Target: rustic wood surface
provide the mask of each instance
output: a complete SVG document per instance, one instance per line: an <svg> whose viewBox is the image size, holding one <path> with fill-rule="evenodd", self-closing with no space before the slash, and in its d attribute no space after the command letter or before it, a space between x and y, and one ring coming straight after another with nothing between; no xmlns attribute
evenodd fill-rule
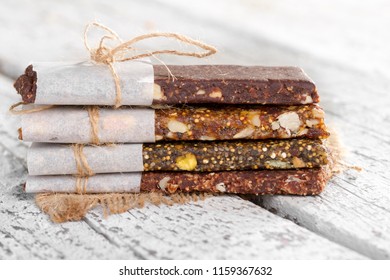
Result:
<svg viewBox="0 0 390 280"><path fill-rule="evenodd" d="M0 154L0 259L29 259L33 258L54 259L98 259L107 258L152 259L251 258L272 259L325 259L390 258L390 174L388 170L390 150L390 86L389 73L390 55L387 49L390 37L384 26L390 26L389 8L384 1L375 0L365 4L348 1L303 1L302 5L294 6L287 1L177 1L117 1L113 4L103 0L93 1L83 0L73 4L68 1L28 1L18 0L2 3L0 11L0 33L4 41L0 46ZM95 18L114 29L125 38L153 30L181 32L217 46L220 51L216 56L201 61L189 58L161 57L166 63L219 63L273 65L297 65L303 68L317 83L329 123L336 129L346 149L346 163L364 168L362 172L350 170L336 176L329 184L324 193L316 197L267 196L255 198L256 204L235 196L215 197L202 202L170 207L164 206L151 206L103 219L99 209L94 210L83 221L55 225L36 208L32 196L22 193L21 187L26 175L25 164L26 143L16 141L18 119L5 113L9 105L19 100L12 87L12 82L31 60L87 59L87 55L82 44L82 31L85 24ZM157 45L165 47L176 45L159 40ZM154 47L153 40L139 45L145 47Z"/></svg>

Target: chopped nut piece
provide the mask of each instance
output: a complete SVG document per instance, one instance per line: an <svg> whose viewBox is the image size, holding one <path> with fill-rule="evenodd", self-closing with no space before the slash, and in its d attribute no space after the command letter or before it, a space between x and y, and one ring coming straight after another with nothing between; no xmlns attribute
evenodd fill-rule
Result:
<svg viewBox="0 0 390 280"><path fill-rule="evenodd" d="M176 164L178 168L182 170L191 171L195 169L197 165L197 160L195 155L191 153L188 153L183 156L178 157L176 160Z"/></svg>
<svg viewBox="0 0 390 280"><path fill-rule="evenodd" d="M160 181L158 184L159 188L163 190L167 189L166 188L167 183L168 183L171 178L167 176L168 177L165 177L161 180Z"/></svg>
<svg viewBox="0 0 390 280"><path fill-rule="evenodd" d="M306 128L304 129L303 129L297 133L297 136L301 136L307 134L308 133L308 129Z"/></svg>
<svg viewBox="0 0 390 280"><path fill-rule="evenodd" d="M185 124L176 120L170 120L168 123L168 128L171 132L175 132L184 133L188 131L188 126Z"/></svg>
<svg viewBox="0 0 390 280"><path fill-rule="evenodd" d="M309 119L307 120L306 121L306 125L311 128L312 127L315 125L319 124L319 121L315 119Z"/></svg>
<svg viewBox="0 0 390 280"><path fill-rule="evenodd" d="M318 108L314 108L312 111L313 117L321 119L325 118L324 117L324 111L321 109L317 107Z"/></svg>
<svg viewBox="0 0 390 280"><path fill-rule="evenodd" d="M285 128L285 129L293 132L297 132L301 124L300 118L296 112L288 112L281 115L277 118L281 127Z"/></svg>
<svg viewBox="0 0 390 280"><path fill-rule="evenodd" d="M203 90L198 90L196 93L196 95L204 95L206 92Z"/></svg>
<svg viewBox="0 0 390 280"><path fill-rule="evenodd" d="M271 123L271 126L272 130L276 130L280 128L279 122L275 121Z"/></svg>
<svg viewBox="0 0 390 280"><path fill-rule="evenodd" d="M222 181L220 184L219 182L216 186L216 189L220 192L226 192L226 187L224 183Z"/></svg>
<svg viewBox="0 0 390 280"><path fill-rule="evenodd" d="M296 157L293 157L293 161L292 161L295 168L301 168L306 167L305 163L300 159Z"/></svg>
<svg viewBox="0 0 390 280"><path fill-rule="evenodd" d="M261 126L260 116L258 115L253 115L250 119L251 122L254 126L259 127Z"/></svg>
<svg viewBox="0 0 390 280"><path fill-rule="evenodd" d="M272 168L281 169L287 169L293 167L287 162L285 162L277 160L268 160L270 161L266 161L265 163L268 167L272 169Z"/></svg>
<svg viewBox="0 0 390 280"><path fill-rule="evenodd" d="M156 84L154 84L153 90L154 88L153 95L153 99L158 100L166 100L166 96L163 93L161 89L160 85Z"/></svg>
<svg viewBox="0 0 390 280"><path fill-rule="evenodd" d="M201 135L200 140L205 141L210 141L217 140L213 137L207 136L202 136Z"/></svg>
<svg viewBox="0 0 390 280"><path fill-rule="evenodd" d="M235 139L245 138L251 136L254 132L255 130L252 128L248 127L244 129L238 133L233 136L234 140Z"/></svg>
<svg viewBox="0 0 390 280"><path fill-rule="evenodd" d="M285 182L289 183L290 182L295 182L300 183L304 180L302 180L294 176L291 175L290 174Z"/></svg>
<svg viewBox="0 0 390 280"><path fill-rule="evenodd" d="M221 98L222 96L222 92L219 90L213 90L209 95L210 97L215 98Z"/></svg>
<svg viewBox="0 0 390 280"><path fill-rule="evenodd" d="M305 99L302 103L303 104L309 104L313 103L313 100L311 96L309 95L307 95Z"/></svg>

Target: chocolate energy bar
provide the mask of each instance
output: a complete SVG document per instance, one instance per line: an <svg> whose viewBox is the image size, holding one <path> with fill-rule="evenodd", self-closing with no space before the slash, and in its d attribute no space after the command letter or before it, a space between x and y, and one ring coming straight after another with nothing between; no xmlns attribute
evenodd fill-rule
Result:
<svg viewBox="0 0 390 280"><path fill-rule="evenodd" d="M133 173L111 174L100 174L87 178L81 184L75 176L28 176L24 191L31 193L52 192L65 193L80 192L79 185L83 185L81 191L85 193L128 192L145 192L162 191L167 193L184 192L192 192L197 191L201 192L224 193L247 194L282 194L305 195L315 195L320 193L325 187L328 177L328 173L325 167L319 168L292 170L273 170L251 171L232 171L208 173L186 172L155 172Z"/></svg>
<svg viewBox="0 0 390 280"><path fill-rule="evenodd" d="M27 164L30 175L50 175L73 174L81 175L99 173L110 173L148 171L197 171L202 172L209 171L244 170L271 169L309 168L317 167L327 164L327 152L321 140L297 139L290 140L259 141L199 142L167 142L160 144L125 144L97 146L46 144L34 143L28 151Z"/></svg>
<svg viewBox="0 0 390 280"><path fill-rule="evenodd" d="M153 109L139 108L128 108L116 109L100 108L95 119L97 128L96 137L102 143L147 143L165 140L221 140L283 138L303 137L308 138L326 138L329 134L324 123L324 111L316 105L282 107L260 106L253 108L240 107L184 108ZM29 114L22 115L22 128L19 132L19 138L31 142L71 143L93 143L91 117L87 109L76 106L59 106L54 108Z"/></svg>
<svg viewBox="0 0 390 280"><path fill-rule="evenodd" d="M298 105L315 103L319 102L319 96L314 83L300 68L292 67L239 66L235 65L191 65L185 66L171 65L167 66L174 75L174 79L168 76L168 72L165 66L155 65L148 75L154 76L154 88L150 86L150 103L145 105L166 104L170 105L181 104L202 104L209 103L232 104L257 104ZM110 88L112 93L107 101L102 101L107 93L99 93L100 97L85 99L81 100L75 93L81 85L91 85L95 86L98 81L97 74L86 75L82 82L77 80L83 73L74 75L74 71L79 71L80 67L71 68L63 65L55 66L56 75L51 78L48 83L53 96L49 100L41 99L37 102L37 93L40 89L40 74L31 64L16 81L14 85L17 91L21 95L24 102L42 104L77 105L114 105L115 89L113 82ZM129 98L125 87L122 91L124 99L121 105L143 105L134 103L134 99ZM108 69L103 73L108 80L113 80ZM120 80L127 81L123 73ZM61 73L61 67L63 67L65 75ZM79 88L80 92L89 88ZM53 71L46 72L52 75ZM64 96L68 93L70 97ZM99 91L99 87L95 91Z"/></svg>

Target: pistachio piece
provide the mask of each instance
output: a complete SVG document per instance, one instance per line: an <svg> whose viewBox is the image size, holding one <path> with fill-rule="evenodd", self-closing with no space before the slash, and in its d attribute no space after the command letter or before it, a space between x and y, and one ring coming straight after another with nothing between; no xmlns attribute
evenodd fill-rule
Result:
<svg viewBox="0 0 390 280"><path fill-rule="evenodd" d="M180 156L176 158L176 165L179 169L189 171L191 171L195 169L197 165L197 160L195 155L191 153L187 153L186 155Z"/></svg>

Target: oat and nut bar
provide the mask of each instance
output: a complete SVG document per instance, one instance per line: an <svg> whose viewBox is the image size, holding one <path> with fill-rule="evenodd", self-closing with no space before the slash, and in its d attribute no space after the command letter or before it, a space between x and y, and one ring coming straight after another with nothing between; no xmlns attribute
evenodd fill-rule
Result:
<svg viewBox="0 0 390 280"><path fill-rule="evenodd" d="M163 140L203 140L201 141L214 140L249 139L288 138L300 137L313 138L327 138L329 133L324 122L324 111L317 105L289 106L252 106L248 107L235 107L231 106L227 107L191 108L178 108L160 109L155 111L155 127L156 141Z"/></svg>

